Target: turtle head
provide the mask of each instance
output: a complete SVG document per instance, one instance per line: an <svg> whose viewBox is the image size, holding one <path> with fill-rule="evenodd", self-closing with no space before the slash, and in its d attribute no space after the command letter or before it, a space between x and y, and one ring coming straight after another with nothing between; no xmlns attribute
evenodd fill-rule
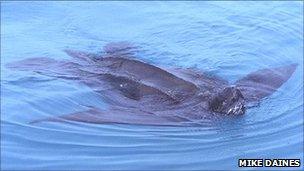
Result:
<svg viewBox="0 0 304 171"><path fill-rule="evenodd" d="M241 115L245 113L245 101L243 96L240 90L235 87L226 87L214 96L213 96L209 102L209 109L214 112L219 113L230 115Z"/></svg>

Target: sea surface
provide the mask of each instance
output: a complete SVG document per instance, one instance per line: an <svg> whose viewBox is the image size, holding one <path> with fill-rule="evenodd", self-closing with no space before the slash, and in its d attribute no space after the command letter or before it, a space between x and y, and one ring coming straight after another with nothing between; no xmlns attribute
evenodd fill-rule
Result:
<svg viewBox="0 0 304 171"><path fill-rule="evenodd" d="M226 1L158 2L98 2L94 1L86 2L19 2L1 2L1 168L5 170L17 169L22 170L96 170L113 170L117 169L136 170L185 170L238 169L238 158L300 158L303 167L303 2L230 2ZM244 116L201 127L195 126L183 127L147 126L116 124L60 123L46 122L31 124L33 120L86 110L85 106L106 107L101 95L93 91L88 87L71 81L56 79L30 72L12 71L5 66L9 63L32 57L49 57L57 60L70 58L63 50L72 49L93 52L100 52L105 44L119 41L128 41L140 47L137 57L156 65L166 65L189 68L195 68L221 77L232 83L249 73L263 68L274 67L297 63L298 67L289 80L272 95L262 100L258 107L248 109Z"/></svg>

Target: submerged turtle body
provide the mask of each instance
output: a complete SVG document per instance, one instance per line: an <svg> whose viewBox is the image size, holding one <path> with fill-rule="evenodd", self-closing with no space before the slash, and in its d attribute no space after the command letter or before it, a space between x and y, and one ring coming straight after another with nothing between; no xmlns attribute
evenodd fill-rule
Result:
<svg viewBox="0 0 304 171"><path fill-rule="evenodd" d="M69 120L82 122L97 123L119 123L153 125L181 125L195 123L209 119L216 118L223 115L240 115L245 113L246 105L250 102L259 100L271 94L285 82L293 73L297 65L293 64L287 66L269 69L265 69L254 72L237 81L234 86L229 85L227 81L215 76L208 76L192 69L172 68L166 68L158 67L133 58L132 49L125 44L115 44L106 45L103 56L75 51L65 50L75 60L58 61L48 58L32 58L17 62L9 65L9 67L18 70L33 71L47 76L77 81L90 87L95 91L103 94L104 99L111 107L107 110L103 110L92 107L89 110L62 116L57 118L49 118L38 121L65 121Z"/></svg>

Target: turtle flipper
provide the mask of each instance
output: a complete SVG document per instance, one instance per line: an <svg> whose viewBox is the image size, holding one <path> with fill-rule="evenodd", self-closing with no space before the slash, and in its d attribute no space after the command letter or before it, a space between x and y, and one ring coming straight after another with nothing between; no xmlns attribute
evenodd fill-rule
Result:
<svg viewBox="0 0 304 171"><path fill-rule="evenodd" d="M109 43L104 46L103 47L103 54L97 54L84 52L82 51L67 49L64 50L67 54L75 59L79 62L94 62L94 60L99 59L102 57L125 57L125 58L133 56L136 51L138 47L128 42L122 42L124 41L120 42L113 42Z"/></svg>
<svg viewBox="0 0 304 171"><path fill-rule="evenodd" d="M284 83L288 80L296 69L297 68L297 64L290 64L292 65L288 65L275 68L266 69L262 69L251 73L237 81L236 81L235 85L239 88L243 95L246 101L250 102L257 101L265 97L270 95L278 89Z"/></svg>
<svg viewBox="0 0 304 171"><path fill-rule="evenodd" d="M14 70L27 71L37 71L48 70L51 68L58 68L62 63L51 58L41 57L38 57L34 58L30 58L22 60L16 62L8 63L6 66L6 67Z"/></svg>
<svg viewBox="0 0 304 171"><path fill-rule="evenodd" d="M168 117L164 117L136 109L124 108L118 107L114 107L108 110L103 110L92 107L91 109L84 111L78 112L57 117L53 117L44 119L35 120L29 123L32 124L36 124L42 122L72 122L70 121L78 122L98 124L128 124L149 125L176 126L181 125L182 120L180 118Z"/></svg>
<svg viewBox="0 0 304 171"><path fill-rule="evenodd" d="M58 61L54 59L45 57L38 57L36 58L30 58L15 62L10 63L6 65L6 67L13 70L22 71L29 71L43 75L51 77L60 78L71 80L75 80L80 78L79 77L76 73L80 72L78 68L78 64L75 63L70 61L66 61L64 60Z"/></svg>
<svg viewBox="0 0 304 171"><path fill-rule="evenodd" d="M80 63L85 63L94 62L94 59L98 56L97 54L89 53L81 51L74 50L68 49L67 49L63 51L65 52L65 53L70 56L74 58L75 60L75 62Z"/></svg>
<svg viewBox="0 0 304 171"><path fill-rule="evenodd" d="M138 47L129 42L125 42L123 41L121 42L114 42L106 44L103 48L103 50L106 55L106 56L110 56L115 57L115 56L122 57L128 57L133 56L138 49Z"/></svg>

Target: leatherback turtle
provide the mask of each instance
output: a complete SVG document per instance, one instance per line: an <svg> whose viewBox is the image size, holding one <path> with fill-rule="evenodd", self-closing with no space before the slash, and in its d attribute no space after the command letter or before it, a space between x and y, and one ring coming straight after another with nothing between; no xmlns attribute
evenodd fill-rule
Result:
<svg viewBox="0 0 304 171"><path fill-rule="evenodd" d="M60 61L49 58L31 58L9 64L8 67L19 70L30 71L53 77L76 81L86 85L104 96L103 100L107 102L109 106L107 110L90 107L85 111L35 121L33 122L50 121L74 121L92 123L118 123L133 124L156 125L184 125L202 122L208 120L228 115L232 116L244 114L249 104L258 103L260 100L276 91L282 84L288 80L297 67L297 64L292 64L280 67L267 69L262 69L249 74L231 85L226 81L216 76L212 76L193 69L171 68L166 68L155 66L137 59L133 57L134 48L127 43L111 43L105 46L102 55L70 50L64 51L74 59Z"/></svg>

